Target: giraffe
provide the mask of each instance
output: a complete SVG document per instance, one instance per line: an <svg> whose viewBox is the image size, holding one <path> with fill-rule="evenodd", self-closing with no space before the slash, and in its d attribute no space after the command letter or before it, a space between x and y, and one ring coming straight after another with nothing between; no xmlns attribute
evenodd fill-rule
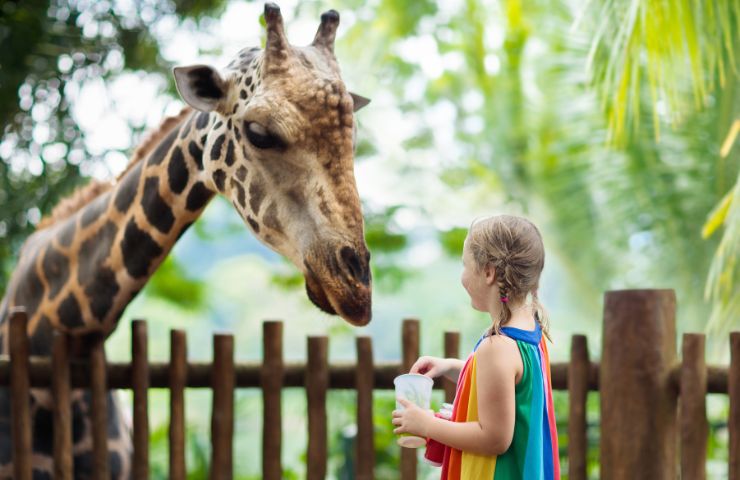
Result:
<svg viewBox="0 0 740 480"><path fill-rule="evenodd" d="M174 68L176 87L187 106L176 116L167 119L134 153L127 168L113 183L93 182L56 207L24 244L0 309L0 353L7 352L7 319L11 307L24 306L29 319L28 330L32 355L49 355L54 329L75 335L79 355L84 354L85 339L110 335L128 303L137 295L179 238L199 216L213 196L221 194L230 201L247 226L259 240L291 261L303 273L308 298L320 309L361 327L371 319L371 277L361 208L353 170L355 126L353 113L370 101L346 90L332 49L340 16L333 10L324 13L312 44L302 48L288 43L279 6L266 3L264 11L267 35L266 48L245 48L223 71L204 64ZM34 478L52 478L52 400L46 390L34 389L31 394ZM131 477L131 433L114 394L108 398L109 465L112 478ZM73 391L73 451L76 478L90 478L92 465L89 392ZM9 392L0 388L0 478L12 477Z"/></svg>

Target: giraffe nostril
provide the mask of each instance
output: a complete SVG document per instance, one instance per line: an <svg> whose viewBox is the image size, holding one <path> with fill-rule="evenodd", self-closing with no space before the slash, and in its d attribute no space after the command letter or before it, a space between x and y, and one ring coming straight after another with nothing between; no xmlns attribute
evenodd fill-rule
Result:
<svg viewBox="0 0 740 480"><path fill-rule="evenodd" d="M369 283L369 267L367 262L363 262L357 253L353 248L345 246L340 251L340 256L343 263L353 278L358 280L367 286Z"/></svg>

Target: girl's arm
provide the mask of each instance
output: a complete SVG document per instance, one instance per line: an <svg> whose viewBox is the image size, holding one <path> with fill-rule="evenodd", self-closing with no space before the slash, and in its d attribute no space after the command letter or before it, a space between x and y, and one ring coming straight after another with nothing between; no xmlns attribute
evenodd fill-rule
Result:
<svg viewBox="0 0 740 480"><path fill-rule="evenodd" d="M464 366L465 362L462 360L454 358L448 358L444 360L448 363L448 369L445 371L444 376L449 379L456 383L458 379L460 372Z"/></svg>
<svg viewBox="0 0 740 480"><path fill-rule="evenodd" d="M406 410L394 412L394 424L400 426L393 433L402 433L406 432L432 438L458 450L487 455L499 455L508 449L513 436L515 409L515 385L517 372L521 365L521 358L515 342L503 336L492 336L480 345L476 353L478 422L452 422L434 417L429 411L425 411L409 402L401 401Z"/></svg>
<svg viewBox="0 0 740 480"><path fill-rule="evenodd" d="M445 376L456 383L460 372L464 365L464 361L453 358L444 358L428 356L421 356L410 369L410 373L416 373L425 375L431 378L435 378L439 376Z"/></svg>

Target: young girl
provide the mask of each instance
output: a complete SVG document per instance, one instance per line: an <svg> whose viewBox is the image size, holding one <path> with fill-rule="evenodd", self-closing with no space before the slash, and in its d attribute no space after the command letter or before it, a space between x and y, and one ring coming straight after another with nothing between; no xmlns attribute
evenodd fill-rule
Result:
<svg viewBox="0 0 740 480"><path fill-rule="evenodd" d="M539 230L525 218L501 215L474 222L464 243L462 284L470 296L473 309L490 313L492 324L478 342L466 361L425 356L419 358L411 368L411 373L419 373L433 378L444 375L458 382L451 421L441 419L402 398L398 400L405 409L393 411L394 433L408 433L434 439L446 445L441 480L476 479L560 479L557 437L553 407L548 352L543 334L548 336L544 313L537 297L537 288L544 261L544 248Z"/></svg>

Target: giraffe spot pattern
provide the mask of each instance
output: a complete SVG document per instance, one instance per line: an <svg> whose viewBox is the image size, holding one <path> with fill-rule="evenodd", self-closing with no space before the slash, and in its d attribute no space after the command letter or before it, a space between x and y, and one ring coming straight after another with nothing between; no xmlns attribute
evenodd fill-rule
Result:
<svg viewBox="0 0 740 480"><path fill-rule="evenodd" d="M175 147L172 153L168 166L168 178L170 190L176 194L180 194L185 188L189 179L189 174L185 160L182 151L179 147Z"/></svg>
<svg viewBox="0 0 740 480"><path fill-rule="evenodd" d="M49 286L48 299L53 300L67 281L69 274L69 262L67 258L52 246L49 246L46 251L42 263L42 267Z"/></svg>
<svg viewBox="0 0 740 480"><path fill-rule="evenodd" d="M231 166L233 165L235 161L234 156L234 145L232 140L229 140L225 160L225 162L227 166Z"/></svg>
<svg viewBox="0 0 740 480"><path fill-rule="evenodd" d="M108 206L108 202L110 198L110 194L107 192L97 197L91 202L83 207L80 222L81 228L87 227L104 214Z"/></svg>
<svg viewBox="0 0 740 480"><path fill-rule="evenodd" d="M32 472L32 480L53 480L53 478L50 472L33 469Z"/></svg>
<svg viewBox="0 0 740 480"><path fill-rule="evenodd" d="M53 454L53 435L50 434L53 432L53 416L51 411L42 407L38 407L35 412L32 423L33 427L32 437L33 443L33 453L49 456Z"/></svg>
<svg viewBox="0 0 740 480"><path fill-rule="evenodd" d="M202 182L196 182L193 186L188 194L186 201L186 208L191 211L197 211L204 207L206 203L210 200L213 194Z"/></svg>
<svg viewBox="0 0 740 480"><path fill-rule="evenodd" d="M197 116L195 125L198 130L202 130L203 129L208 125L210 117L209 113L204 112L200 112Z"/></svg>
<svg viewBox="0 0 740 480"><path fill-rule="evenodd" d="M163 233L168 233L174 224L174 216L171 208L159 194L159 177L148 177L145 181L144 190L141 201L142 207L148 221L158 230Z"/></svg>
<svg viewBox="0 0 740 480"><path fill-rule="evenodd" d="M190 116L182 126L180 129L180 133L179 137L180 139L184 139L187 135L189 133L192 122L192 116Z"/></svg>
<svg viewBox="0 0 740 480"><path fill-rule="evenodd" d="M42 315L32 333L29 337L29 344L30 354L42 356L50 354L53 338L53 328L48 317L44 315Z"/></svg>
<svg viewBox="0 0 740 480"><path fill-rule="evenodd" d="M79 304L74 294L70 293L61 304L58 310L59 321L61 325L71 329L83 326L82 316Z"/></svg>
<svg viewBox="0 0 740 480"><path fill-rule="evenodd" d="M256 216L259 212L259 210L265 195L264 189L262 185L259 181L253 181L249 187L249 198L250 196L249 204L252 211Z"/></svg>
<svg viewBox="0 0 740 480"><path fill-rule="evenodd" d="M282 226L278 218L277 211L277 204L273 202L267 209L263 221L264 225L274 231L278 233L282 233Z"/></svg>
<svg viewBox="0 0 740 480"><path fill-rule="evenodd" d="M122 256L124 260L124 264L130 276L136 279L146 276L150 268L151 263L164 252L160 245L146 232L138 228L132 218L126 226L123 240L121 243Z"/></svg>
<svg viewBox="0 0 740 480"><path fill-rule="evenodd" d="M255 233L259 233L260 229L260 227L258 223L251 217L247 217L247 221L250 226L254 231Z"/></svg>
<svg viewBox="0 0 740 480"><path fill-rule="evenodd" d="M178 134L177 129L174 129L157 147L152 153L149 158L147 162L148 165L158 165L162 163L174 142Z"/></svg>
<svg viewBox="0 0 740 480"><path fill-rule="evenodd" d="M225 140L225 135L221 134L215 141L211 149L210 156L211 160L214 161L219 159L221 154L222 147Z"/></svg>
<svg viewBox="0 0 740 480"><path fill-rule="evenodd" d="M194 142L196 141L191 141L188 146L188 151L191 157L194 161L198 169L198 170L202 171L204 167L203 166L203 150Z"/></svg>
<svg viewBox="0 0 740 480"><path fill-rule="evenodd" d="M67 219L62 227L58 236L58 240L60 245L64 247L70 247L75 237L77 227L76 226L75 217L70 217L72 218Z"/></svg>
<svg viewBox="0 0 740 480"><path fill-rule="evenodd" d="M35 257L24 263L23 269L24 271L18 278L24 279L19 283L15 297L14 305L25 307L29 315L36 311L44 294L44 287L36 271L35 266L36 261Z"/></svg>
<svg viewBox="0 0 740 480"><path fill-rule="evenodd" d="M244 182L246 180L247 174L248 173L246 167L242 166L241 166L237 169L236 173L236 177L240 182Z"/></svg>
<svg viewBox="0 0 740 480"><path fill-rule="evenodd" d="M79 256L78 273L78 281L81 286L86 286L94 282L95 273L102 267L104 262L109 256L118 229L113 222L109 221L94 234L90 237L80 246L80 250L83 254Z"/></svg>
<svg viewBox="0 0 740 480"><path fill-rule="evenodd" d="M224 192L226 172L221 169L217 169L212 176L214 182L217 188L220 192Z"/></svg>
<svg viewBox="0 0 740 480"><path fill-rule="evenodd" d="M113 271L103 266L95 275L94 281L85 288L85 293L88 297L90 301L90 307L93 314L100 322L103 322L111 309L116 295L120 289Z"/></svg>
<svg viewBox="0 0 740 480"><path fill-rule="evenodd" d="M243 209L246 207L245 196L245 192L243 186L233 178L231 180L231 187L236 190L237 194L237 201L240 207Z"/></svg>
<svg viewBox="0 0 740 480"><path fill-rule="evenodd" d="M118 211L125 213L129 208L135 199L138 189L142 169L142 165L138 163L132 170L127 173L117 187L114 200L114 204Z"/></svg>
<svg viewBox="0 0 740 480"><path fill-rule="evenodd" d="M245 99L247 98L247 94L246 90L242 89L240 91L240 97L241 99Z"/></svg>

